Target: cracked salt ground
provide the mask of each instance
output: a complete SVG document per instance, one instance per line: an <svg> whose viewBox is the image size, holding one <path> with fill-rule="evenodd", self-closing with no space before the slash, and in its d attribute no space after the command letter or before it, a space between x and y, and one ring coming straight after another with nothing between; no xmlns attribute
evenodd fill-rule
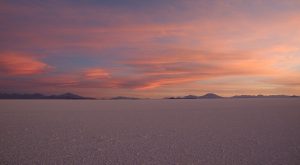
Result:
<svg viewBox="0 0 300 165"><path fill-rule="evenodd" d="M300 164L300 100L296 99L241 99L193 100L159 100L101 101L97 100L73 101L64 101L46 100L34 101L10 100L0 101L0 164L109 164L192 164L221 165L225 164L238 165L279 165L283 164L294 165Z"/></svg>

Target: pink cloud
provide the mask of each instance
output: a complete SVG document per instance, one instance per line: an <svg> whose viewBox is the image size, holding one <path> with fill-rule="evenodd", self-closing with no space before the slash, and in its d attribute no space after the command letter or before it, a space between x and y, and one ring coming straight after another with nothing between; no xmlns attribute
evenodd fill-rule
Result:
<svg viewBox="0 0 300 165"><path fill-rule="evenodd" d="M26 54L18 53L1 53L0 56L0 70L3 74L12 75L31 75L40 74L45 72L49 70L51 67L47 64L37 59L36 59L30 55Z"/></svg>
<svg viewBox="0 0 300 165"><path fill-rule="evenodd" d="M99 79L108 78L110 75L107 71L101 68L89 68L91 69L86 69L84 72L84 77L87 79L91 80L95 79Z"/></svg>

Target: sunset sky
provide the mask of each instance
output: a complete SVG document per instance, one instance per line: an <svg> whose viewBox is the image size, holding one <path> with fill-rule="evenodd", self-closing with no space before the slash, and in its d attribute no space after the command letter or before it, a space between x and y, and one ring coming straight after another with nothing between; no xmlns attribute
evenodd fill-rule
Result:
<svg viewBox="0 0 300 165"><path fill-rule="evenodd" d="M242 94L293 94L300 95L300 0L294 0L88 0L84 1L74 0L55 0L51 1L25 0L0 0L0 92L32 93L37 92L48 94L71 92L87 96L100 97L125 96L159 98L169 96L180 96L189 94L200 95L211 92L226 96Z"/></svg>

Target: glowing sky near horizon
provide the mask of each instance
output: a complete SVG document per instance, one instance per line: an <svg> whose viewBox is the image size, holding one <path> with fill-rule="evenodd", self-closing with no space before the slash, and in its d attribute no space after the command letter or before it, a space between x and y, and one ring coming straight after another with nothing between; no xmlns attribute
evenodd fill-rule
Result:
<svg viewBox="0 0 300 165"><path fill-rule="evenodd" d="M223 96L241 94L300 94L300 0L294 0L157 0L95 0L81 1L77 0L49 1L4 0L0 2L0 92L52 93L73 92L88 96L101 97L108 97L121 95L139 97L149 97L153 98L191 94L199 95L209 92L217 93Z"/></svg>

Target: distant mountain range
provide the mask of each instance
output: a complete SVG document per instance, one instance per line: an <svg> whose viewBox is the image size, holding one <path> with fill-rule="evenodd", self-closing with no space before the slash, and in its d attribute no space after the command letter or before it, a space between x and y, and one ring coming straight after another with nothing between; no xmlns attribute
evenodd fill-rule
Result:
<svg viewBox="0 0 300 165"><path fill-rule="evenodd" d="M59 95L46 95L38 93L28 94L19 94L15 93L11 94L4 93L0 93L0 99L78 99L76 100L85 99L97 99L90 97L86 97L71 93L66 93ZM300 97L295 95L290 96L288 95L238 95L230 97L223 97L213 93L208 93L206 94L201 96L191 95L175 97L167 97L163 99L211 99L230 98L235 98L239 99L246 98L291 98ZM118 96L116 97L107 98L99 99L100 100L137 100L142 99L144 98L130 97L122 96Z"/></svg>
<svg viewBox="0 0 300 165"><path fill-rule="evenodd" d="M179 97L168 97L164 99L211 99L228 98L283 98L300 97L295 95L290 96L288 95L238 95L230 97L223 97L213 93L209 93L207 94L201 96L191 95L190 95Z"/></svg>
<svg viewBox="0 0 300 165"><path fill-rule="evenodd" d="M206 94L201 96L191 95L184 96L180 97L181 96L177 97L168 97L165 99L213 99L224 98L216 94L212 93L208 93Z"/></svg>
<svg viewBox="0 0 300 165"><path fill-rule="evenodd" d="M238 95L230 97L233 98L289 98L294 97L298 97L300 96L292 95L293 96L287 95Z"/></svg>
<svg viewBox="0 0 300 165"><path fill-rule="evenodd" d="M11 94L4 93L0 93L0 99L94 99L96 98L89 97L85 97L81 96L71 93L67 93L59 95L44 95L39 93L29 94L19 94L15 93Z"/></svg>

